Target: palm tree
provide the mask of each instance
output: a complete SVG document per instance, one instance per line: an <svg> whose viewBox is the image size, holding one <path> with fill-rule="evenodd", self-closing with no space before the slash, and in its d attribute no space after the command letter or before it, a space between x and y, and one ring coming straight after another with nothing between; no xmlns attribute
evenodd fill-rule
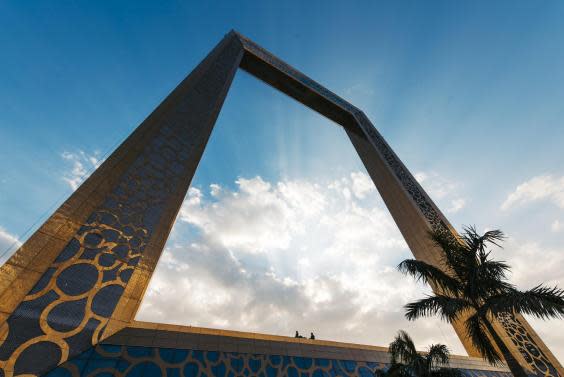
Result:
<svg viewBox="0 0 564 377"><path fill-rule="evenodd" d="M423 354L417 352L412 339L405 331L400 331L393 341L389 346L389 351L391 358L391 366L385 371L378 371L377 374L381 377L456 377L463 376L462 372L457 369L448 367L450 353L447 347L442 344L434 344L429 347L427 352Z"/></svg>
<svg viewBox="0 0 564 377"><path fill-rule="evenodd" d="M448 232L431 232L431 236L435 243L444 250L443 263L445 271L422 261L407 259L398 265L399 270L433 286L437 292L420 300L405 305L407 319L412 320L425 316L440 315L442 319L450 323L469 314L464 323L472 343L487 361L493 364L497 364L504 359L514 375L525 376L526 372L513 357L492 326L492 319L505 315L526 314L544 319L551 318L562 318L564 314L564 291L558 288L539 285L527 291L520 291L507 281L510 268L505 262L492 260L490 246L499 246L506 236L499 230L486 231L483 235L479 235L474 227L466 227L460 239L456 239ZM491 339L500 351L502 355L497 351Z"/></svg>

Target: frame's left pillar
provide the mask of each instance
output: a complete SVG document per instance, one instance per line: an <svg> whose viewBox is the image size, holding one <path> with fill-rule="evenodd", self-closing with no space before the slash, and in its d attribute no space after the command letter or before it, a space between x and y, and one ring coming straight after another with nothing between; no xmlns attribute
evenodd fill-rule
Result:
<svg viewBox="0 0 564 377"><path fill-rule="evenodd" d="M0 377L43 374L64 361L80 353L127 325L135 315L210 135L226 95L244 52L237 36L231 32L216 47L137 129L20 248L0 269Z"/></svg>

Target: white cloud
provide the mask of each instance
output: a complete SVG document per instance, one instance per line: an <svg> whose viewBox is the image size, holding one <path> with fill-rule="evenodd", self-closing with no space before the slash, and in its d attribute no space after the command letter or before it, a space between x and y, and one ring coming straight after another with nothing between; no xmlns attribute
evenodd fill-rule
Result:
<svg viewBox="0 0 564 377"><path fill-rule="evenodd" d="M458 187L455 183L449 180L434 172L417 172L414 176L418 182L422 185L429 195L434 199L441 199L453 193L453 191Z"/></svg>
<svg viewBox="0 0 564 377"><path fill-rule="evenodd" d="M2 265L13 253L16 250L21 246L21 242L19 241L17 237L11 234L4 228L0 227L0 265Z"/></svg>
<svg viewBox="0 0 564 377"><path fill-rule="evenodd" d="M466 207L467 200L457 195L460 188L458 183L452 181L434 172L418 172L414 174L415 178L421 185L432 199L438 202L439 206L446 208L446 212L452 214L456 213Z"/></svg>
<svg viewBox="0 0 564 377"><path fill-rule="evenodd" d="M551 175L541 175L532 178L517 186L515 190L507 196L506 200L502 203L501 208L503 210L507 210L518 205L521 205L542 200L546 200L551 202L560 208L564 209L564 177L555 177Z"/></svg>
<svg viewBox="0 0 564 377"><path fill-rule="evenodd" d="M61 157L70 163L70 170L65 172L63 175L63 180L68 183L73 190L76 190L87 177L91 173L104 161L100 159L100 153L96 151L92 155L81 150L77 151L79 152L74 153L66 151L62 153Z"/></svg>
<svg viewBox="0 0 564 377"><path fill-rule="evenodd" d="M398 262L412 256L366 173L356 172L325 182L302 180L269 182L260 177L238 179L234 190L216 184L205 192L197 188L190 189L173 232L174 241L167 246L137 318L144 320L251 331L291 336L296 329L305 334L314 331L318 338L381 345L388 345L398 329L405 329L415 338L418 347L423 348L431 343L446 343L454 353L466 354L451 326L434 317L410 322L404 319L403 305L430 292L427 288L400 274L395 268ZM494 258L507 260L512 267L512 282L523 290L542 282L563 285L564 250L544 249L538 244L509 239L505 249L495 251ZM550 329L559 326L555 321L529 320L540 331L555 353L561 353L564 336ZM445 192L442 200L453 205L448 210L456 211L465 206L464 200L456 196L456 185L448 181L438 187ZM431 172L417 175L429 187L446 180ZM540 256L548 262L530 267Z"/></svg>
<svg viewBox="0 0 564 377"><path fill-rule="evenodd" d="M221 190L221 187L217 184L211 184L210 187L210 194L215 197L219 195Z"/></svg>
<svg viewBox="0 0 564 377"><path fill-rule="evenodd" d="M564 229L564 224L558 220L554 220L551 225L551 231L554 232L558 232Z"/></svg>
<svg viewBox="0 0 564 377"><path fill-rule="evenodd" d="M352 186L352 190L356 197L360 199L365 198L368 194L372 193L376 189L374 184L371 179L367 174L358 172L351 173Z"/></svg>
<svg viewBox="0 0 564 377"><path fill-rule="evenodd" d="M459 211L464 208L466 204L466 200L462 198L459 198L451 200L451 208L450 206L447 210L448 213L455 213Z"/></svg>
<svg viewBox="0 0 564 377"><path fill-rule="evenodd" d="M561 266L564 266L564 249L560 250L542 247L539 243L523 241L515 238L511 238L504 244L504 249L496 250L494 257L507 260L510 262L512 273L511 279L513 283L517 284L520 289L528 289L540 283L555 284L561 284L564 280L564 271ZM548 263L538 263L539 257ZM534 264L534 268L530 267Z"/></svg>
<svg viewBox="0 0 564 377"><path fill-rule="evenodd" d="M428 178L428 177L427 173L423 172L416 172L414 175L415 178L420 184Z"/></svg>
<svg viewBox="0 0 564 377"><path fill-rule="evenodd" d="M191 187L188 197L180 211L180 220L195 226L205 234L213 238L222 246L252 253L259 253L269 251L273 249L288 249L294 235L304 232L304 223L319 215L325 206L325 198L315 185L305 182L286 181L273 185L258 177L250 179L239 178L236 182L239 191L233 192L220 188L218 184L211 194L220 202L214 203L202 201L202 194L200 190Z"/></svg>
<svg viewBox="0 0 564 377"><path fill-rule="evenodd" d="M402 306L410 300L421 297L428 290L395 270L397 263L411 255L402 237L379 197L369 177L360 171L324 183L305 180L266 181L260 177L238 179L234 191L216 184L207 195L197 187L190 189L173 232L174 241L167 246L138 315L138 319L271 333L291 336L295 330L308 334L313 330L319 338L384 345L389 343L400 328L410 331L422 348L433 341L447 343L458 353L464 352L452 329L435 318L409 322L404 319Z"/></svg>

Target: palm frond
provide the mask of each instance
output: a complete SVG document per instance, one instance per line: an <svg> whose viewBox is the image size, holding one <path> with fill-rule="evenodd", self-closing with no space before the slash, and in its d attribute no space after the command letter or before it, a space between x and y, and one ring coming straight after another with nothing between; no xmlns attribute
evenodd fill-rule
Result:
<svg viewBox="0 0 564 377"><path fill-rule="evenodd" d="M391 361L392 365L399 363L410 363L417 358L418 354L412 339L404 330L400 330L394 340L389 346L389 352L391 356Z"/></svg>
<svg viewBox="0 0 564 377"><path fill-rule="evenodd" d="M507 275L510 271L509 265L503 261L496 261L489 259L481 262L478 267L478 273L485 278L500 280L507 280Z"/></svg>
<svg viewBox="0 0 564 377"><path fill-rule="evenodd" d="M514 361L506 346L489 319L504 314L512 314L519 313L532 315L543 319L554 318L564 318L564 290L557 287L537 286L530 290L523 292L518 291L509 281L508 276L511 268L505 261L496 261L491 258L492 246L500 247L505 236L501 230L488 231L480 236L474 226L465 227L460 237L453 237L449 232L435 231L430 233L431 240L445 252L440 268L417 260L406 260L398 265L398 270L413 277L417 280L432 285L439 293L405 305L406 316L410 321L425 316L440 315L442 319L450 322L461 318L461 314L474 313L465 322L466 331L473 345L489 363L498 364L505 358L510 367ZM456 370L439 368L431 363L441 361L441 358L423 363L421 355L413 357L412 372L416 374L423 373L437 377L458 375Z"/></svg>
<svg viewBox="0 0 564 377"><path fill-rule="evenodd" d="M473 344L480 353L484 359L490 363L495 365L499 364L502 360L500 355L492 344L488 335L488 330L484 323L483 323L479 313L475 313L466 320L465 325L468 334Z"/></svg>
<svg viewBox="0 0 564 377"><path fill-rule="evenodd" d="M507 281L507 274L510 270L509 266L504 262L490 260L486 260L481 263L478 263L472 271L469 271L465 288L465 296L467 297L481 300L493 295L497 295L514 289L514 286Z"/></svg>
<svg viewBox="0 0 564 377"><path fill-rule="evenodd" d="M406 304L404 307L406 311L405 315L408 320L414 320L422 317L426 317L439 314L441 318L449 323L459 318L464 311L472 308L472 303L463 298L459 298L442 295L434 295Z"/></svg>
<svg viewBox="0 0 564 377"><path fill-rule="evenodd" d="M377 377L387 377L392 375L388 373L388 370L380 369L378 369L374 371L374 375Z"/></svg>
<svg viewBox="0 0 564 377"><path fill-rule="evenodd" d="M454 273L460 279L464 274L465 265L464 262L466 251L464 244L450 234L443 231L434 230L429 233L431 238L435 244L443 250L444 254L444 262Z"/></svg>
<svg viewBox="0 0 564 377"><path fill-rule="evenodd" d="M429 366L431 370L436 369L436 367L444 366L448 364L450 355L450 352L447 346L442 344L432 344L429 348L426 357Z"/></svg>
<svg viewBox="0 0 564 377"><path fill-rule="evenodd" d="M461 293L462 287L458 281L438 268L425 262L412 259L407 259L400 263L397 267L400 272L413 276L417 281L421 281L427 284L431 283L444 291L442 292L456 296Z"/></svg>
<svg viewBox="0 0 564 377"><path fill-rule="evenodd" d="M418 354L418 357L409 365L415 377L425 377L429 374L430 370L429 363L428 365L427 359L420 354Z"/></svg>
<svg viewBox="0 0 564 377"><path fill-rule="evenodd" d="M504 234L501 230L493 230L485 232L483 235L478 234L475 226L467 226L463 228L463 233L462 238L469 250L474 251L477 255L481 253L486 253L487 247L489 243L498 247L501 247L500 243L506 238Z"/></svg>
<svg viewBox="0 0 564 377"><path fill-rule="evenodd" d="M511 313L516 312L535 316L542 319L555 318L564 318L564 290L557 287L550 287L539 285L530 290L522 292L514 289L499 295L491 297L484 303L484 309L495 315L502 313Z"/></svg>

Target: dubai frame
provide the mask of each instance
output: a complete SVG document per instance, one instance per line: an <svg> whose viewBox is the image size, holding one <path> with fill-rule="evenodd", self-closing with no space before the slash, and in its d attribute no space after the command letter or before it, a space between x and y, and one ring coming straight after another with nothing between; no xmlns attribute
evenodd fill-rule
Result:
<svg viewBox="0 0 564 377"><path fill-rule="evenodd" d="M49 375L56 376L78 375L185 376L302 376L373 375L374 370L386 362L385 348L324 341L304 340L268 335L138 322L134 318L201 157L236 71L240 68L342 126L346 132L416 259L439 265L441 251L428 240L428 230L437 229L456 234L446 219L371 123L363 112L236 32L231 31L152 113L19 249L0 269L0 377ZM562 366L522 316L497 320L495 328L516 361L536 376L564 376ZM508 369L491 367L474 357L479 356L468 340L463 326L455 324L455 329L470 357L455 357L453 362L471 375L508 375Z"/></svg>

